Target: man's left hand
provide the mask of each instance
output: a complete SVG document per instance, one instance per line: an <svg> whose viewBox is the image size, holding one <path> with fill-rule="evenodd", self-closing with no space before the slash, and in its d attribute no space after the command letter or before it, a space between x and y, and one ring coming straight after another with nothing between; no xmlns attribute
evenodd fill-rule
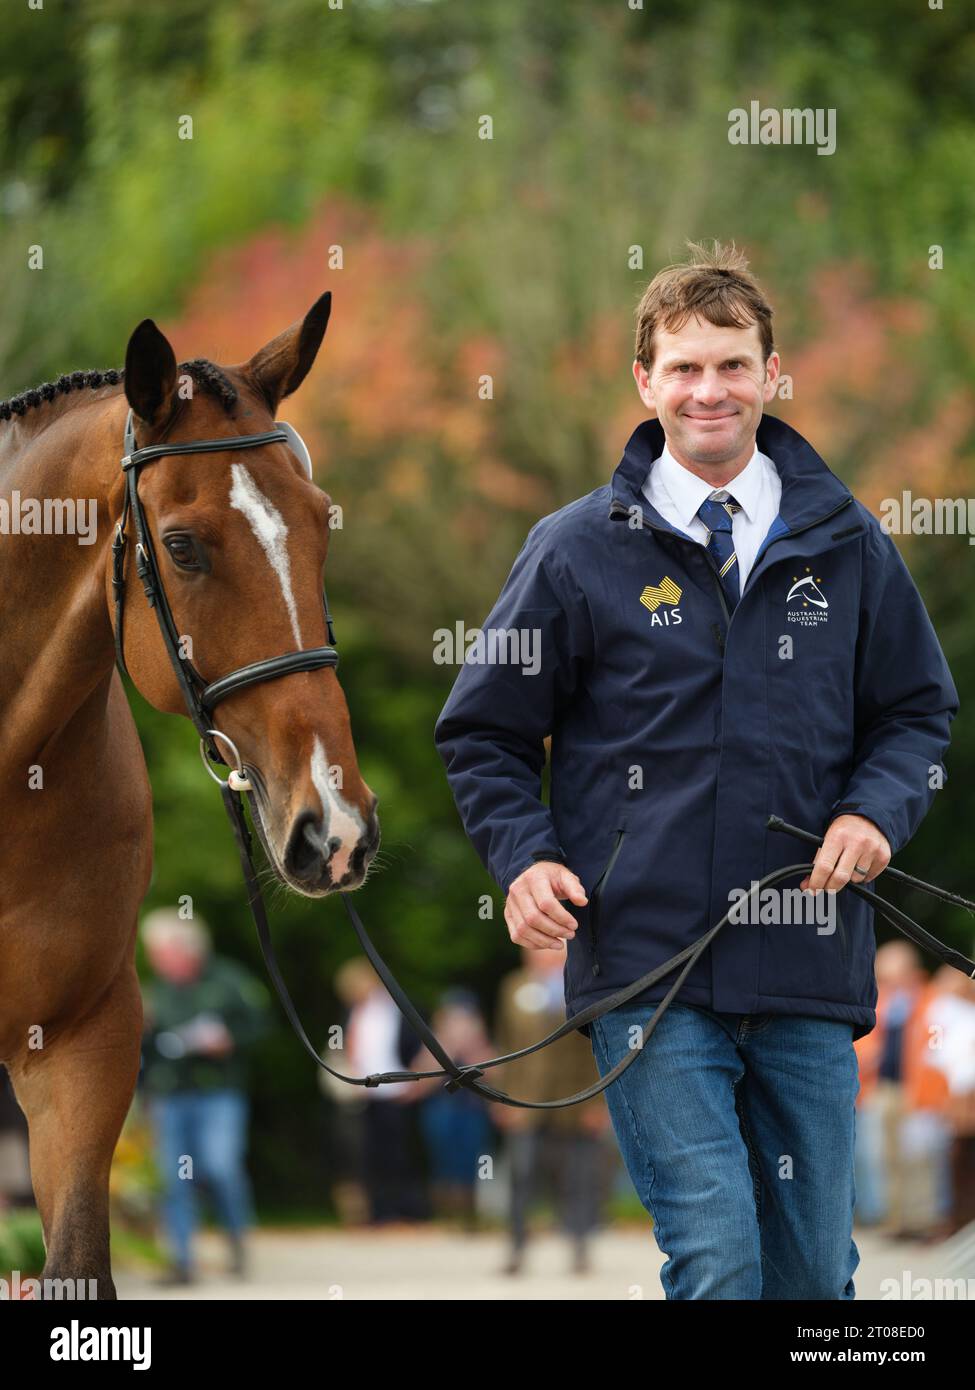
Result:
<svg viewBox="0 0 975 1390"><path fill-rule="evenodd" d="M849 883L862 884L872 882L887 866L891 857L891 848L888 841L876 825L867 818L853 814L838 816L830 825L822 845L816 853L814 870L799 886L814 893L823 889L836 893Z"/></svg>

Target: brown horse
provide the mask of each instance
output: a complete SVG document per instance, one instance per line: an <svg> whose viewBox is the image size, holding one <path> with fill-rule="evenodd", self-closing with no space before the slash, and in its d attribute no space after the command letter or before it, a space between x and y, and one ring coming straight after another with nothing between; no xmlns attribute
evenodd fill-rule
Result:
<svg viewBox="0 0 975 1390"><path fill-rule="evenodd" d="M326 293L303 318L237 367L219 368L201 358L178 366L170 344L150 319L138 325L128 344L124 373L78 373L0 404L0 577L3 611L0 723L0 1051L29 1124L32 1180L46 1240L45 1278L97 1280L98 1297L114 1298L109 1246L109 1169L138 1073L142 1014L134 960L137 913L151 876L151 794L143 754L114 659L110 544L123 504L122 443L126 413L133 408L137 446L270 431L279 402L298 388L316 357L331 311ZM160 458L138 484L164 584L186 654L210 681L250 662L327 642L321 590L329 536L330 498L311 482L295 454L280 441L243 452ZM232 693L219 707L219 723L252 767L261 838L278 877L307 896L359 886L379 841L375 798L358 771L347 706L334 669L295 673ZM129 556L126 572L124 652L127 669L143 695L162 711L185 714L181 691ZM72 499L92 499L98 524L86 534L62 533Z"/></svg>

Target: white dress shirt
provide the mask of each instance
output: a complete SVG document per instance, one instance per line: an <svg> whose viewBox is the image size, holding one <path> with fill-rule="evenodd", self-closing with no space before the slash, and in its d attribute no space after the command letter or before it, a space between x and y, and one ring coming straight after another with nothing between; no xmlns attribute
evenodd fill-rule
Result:
<svg viewBox="0 0 975 1390"><path fill-rule="evenodd" d="M778 473L772 460L756 448L747 464L724 488L716 489L678 462L665 444L662 454L653 462L642 490L648 501L667 522L703 545L707 542L708 530L696 511L707 498L724 501L730 492L742 509L732 517L732 533L739 570L739 591L743 592L750 571L770 527L778 514L782 488Z"/></svg>
<svg viewBox="0 0 975 1390"><path fill-rule="evenodd" d="M381 988L375 988L350 1011L346 1042L346 1047L350 1068L360 1074L402 1070L403 1066L399 1053L401 1015L393 1000ZM388 1100L411 1089L411 1083L397 1082L375 1088L374 1100Z"/></svg>

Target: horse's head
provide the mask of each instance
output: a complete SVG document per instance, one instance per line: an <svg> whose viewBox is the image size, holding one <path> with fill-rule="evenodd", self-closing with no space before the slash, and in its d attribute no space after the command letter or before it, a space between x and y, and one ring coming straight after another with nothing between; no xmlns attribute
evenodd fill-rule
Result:
<svg viewBox="0 0 975 1390"><path fill-rule="evenodd" d="M299 452L281 441L246 449L163 456L142 467L137 486L160 576L173 615L180 655L208 683L255 662L329 643L322 592L330 531L331 499L311 481ZM251 786L259 832L278 876L308 896L360 885L379 842L376 799L359 773L346 701L334 669L293 672L232 691L216 708L213 722L238 748ZM216 369L203 362L181 378L170 343L150 319L139 325L128 342L124 393L132 409L137 447L258 434L273 430L278 403L297 389L314 361L328 322L331 296L325 294L304 317L240 366ZM125 665L143 695L161 711L187 713L182 692L152 610L143 598L131 552L127 562L123 629ZM113 516L122 514L122 484L113 496Z"/></svg>

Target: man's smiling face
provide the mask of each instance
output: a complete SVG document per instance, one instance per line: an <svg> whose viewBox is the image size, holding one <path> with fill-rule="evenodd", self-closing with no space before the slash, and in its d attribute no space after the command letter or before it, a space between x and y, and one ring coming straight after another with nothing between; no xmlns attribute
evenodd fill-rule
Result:
<svg viewBox="0 0 975 1390"><path fill-rule="evenodd" d="M633 368L641 398L647 406L655 409L673 456L702 477L726 472L730 478L748 462L754 450L756 432L766 403L774 396L780 361L776 352L764 359L758 325L752 324L745 328L719 327L694 315L675 333L659 327L654 334L654 359L650 374L636 361Z"/></svg>

